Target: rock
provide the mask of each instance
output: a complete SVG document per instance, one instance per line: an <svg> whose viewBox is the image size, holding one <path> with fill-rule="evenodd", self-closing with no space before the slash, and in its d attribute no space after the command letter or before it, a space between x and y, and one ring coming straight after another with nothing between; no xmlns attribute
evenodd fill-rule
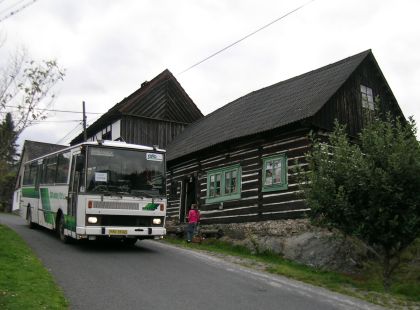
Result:
<svg viewBox="0 0 420 310"><path fill-rule="evenodd" d="M205 225L201 225L202 231L218 231L223 236L220 240L236 245L240 245L248 248L254 253L261 253L265 251L269 251L280 255L287 259L295 261L306 265L328 270L352 273L358 273L367 255L365 247L361 246L360 242L354 239L344 239L340 234L319 228L311 225L308 219L294 219L292 220L283 220L259 222L247 223L240 223Z"/></svg>

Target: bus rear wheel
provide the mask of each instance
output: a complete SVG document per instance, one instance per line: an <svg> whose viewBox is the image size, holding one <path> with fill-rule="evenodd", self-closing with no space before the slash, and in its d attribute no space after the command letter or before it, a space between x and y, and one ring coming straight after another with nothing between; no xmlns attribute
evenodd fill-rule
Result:
<svg viewBox="0 0 420 310"><path fill-rule="evenodd" d="M32 216L30 207L28 207L26 219L28 227L31 229L34 229L35 228L35 224L32 220Z"/></svg>
<svg viewBox="0 0 420 310"><path fill-rule="evenodd" d="M58 216L58 220L57 229L58 235L60 239L63 243L68 243L70 242L70 238L67 236L66 236L64 231L65 227L65 221L64 214L62 213Z"/></svg>

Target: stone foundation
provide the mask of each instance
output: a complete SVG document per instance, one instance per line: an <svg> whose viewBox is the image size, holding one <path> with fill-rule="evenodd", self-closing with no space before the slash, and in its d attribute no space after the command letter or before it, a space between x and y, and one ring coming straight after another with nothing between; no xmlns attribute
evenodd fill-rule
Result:
<svg viewBox="0 0 420 310"><path fill-rule="evenodd" d="M221 236L220 240L228 242L232 244L245 246L255 253L260 253L268 251L278 254L287 259L295 261L306 265L329 270L351 273L359 273L362 267L362 262L366 259L367 255L365 247L359 241L348 238L344 239L340 234L319 228L311 225L308 219L296 219L292 220L284 220L244 223L219 224L209 225L201 225L201 232L205 235L212 237ZM178 231L182 236L182 228L178 227ZM167 232L174 231L170 227Z"/></svg>

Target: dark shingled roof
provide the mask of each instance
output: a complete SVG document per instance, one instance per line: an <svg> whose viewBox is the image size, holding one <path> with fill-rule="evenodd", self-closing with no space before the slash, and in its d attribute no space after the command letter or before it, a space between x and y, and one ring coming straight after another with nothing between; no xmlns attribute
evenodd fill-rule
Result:
<svg viewBox="0 0 420 310"><path fill-rule="evenodd" d="M27 158L25 159L28 161L34 159L35 159L44 155L58 151L68 147L63 145L53 144L41 142L28 140L25 140L23 149L26 154Z"/></svg>
<svg viewBox="0 0 420 310"><path fill-rule="evenodd" d="M189 126L169 144L167 148L168 160L172 160L226 141L278 128L312 116L331 98L367 56L372 53L368 50L329 65L250 93L228 104Z"/></svg>

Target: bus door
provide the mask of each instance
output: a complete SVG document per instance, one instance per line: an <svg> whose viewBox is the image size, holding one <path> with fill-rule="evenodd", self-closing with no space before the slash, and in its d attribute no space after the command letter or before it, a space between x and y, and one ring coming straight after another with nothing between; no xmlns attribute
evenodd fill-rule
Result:
<svg viewBox="0 0 420 310"><path fill-rule="evenodd" d="M33 212L31 213L32 221L41 225L45 224L44 223L43 216L44 216L41 203L40 202L40 183L42 175L42 166L43 162L44 161L40 160L37 162L33 162L31 165L31 178L33 174L34 180L34 192L36 199L32 200L31 205Z"/></svg>
<svg viewBox="0 0 420 310"><path fill-rule="evenodd" d="M78 195L83 182L84 160L84 155L80 154L73 154L71 163L70 178L68 197L68 204L67 213L68 217L66 219L68 222L70 229L75 230L76 224L77 205Z"/></svg>

